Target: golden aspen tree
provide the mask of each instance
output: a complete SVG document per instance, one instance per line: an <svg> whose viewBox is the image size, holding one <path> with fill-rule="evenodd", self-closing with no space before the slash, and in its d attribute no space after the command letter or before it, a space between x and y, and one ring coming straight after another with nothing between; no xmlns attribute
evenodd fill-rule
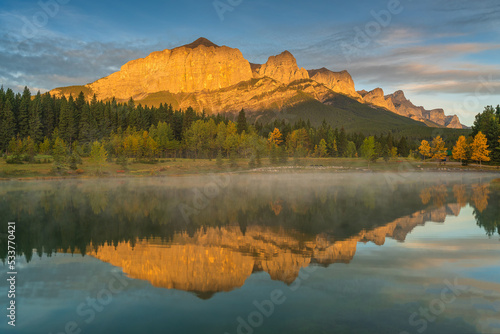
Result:
<svg viewBox="0 0 500 334"><path fill-rule="evenodd" d="M452 151L453 159L458 160L461 162L466 159L467 159L467 155L468 145L465 136L460 136L457 141Z"/></svg>
<svg viewBox="0 0 500 334"><path fill-rule="evenodd" d="M447 149L443 140L440 136L438 136L433 139L432 146L432 158L437 160L438 162L441 160L446 158L447 154Z"/></svg>
<svg viewBox="0 0 500 334"><path fill-rule="evenodd" d="M282 138L282 134L278 128L275 128L272 133L271 131L269 134L268 141L270 145L275 144L273 145L278 146L283 142Z"/></svg>
<svg viewBox="0 0 500 334"><path fill-rule="evenodd" d="M488 150L487 139L485 135L484 135L480 130L476 136L475 136L473 141L471 145L472 156L471 159L479 162L481 167L482 160L483 161L490 161L490 156L489 158L490 151Z"/></svg>
<svg viewBox="0 0 500 334"><path fill-rule="evenodd" d="M428 141L424 140L423 139L419 148L419 152L424 156L424 162L426 158L427 157L431 157L432 155L431 150L431 146L430 146Z"/></svg>

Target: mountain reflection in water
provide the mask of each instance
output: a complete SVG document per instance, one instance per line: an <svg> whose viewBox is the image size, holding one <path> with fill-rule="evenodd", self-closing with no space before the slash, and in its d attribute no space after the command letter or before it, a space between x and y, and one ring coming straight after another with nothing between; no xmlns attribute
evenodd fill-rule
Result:
<svg viewBox="0 0 500 334"><path fill-rule="evenodd" d="M0 211L3 217L13 213L18 224L18 248L30 261L33 248L39 255L57 252L79 253L91 256L120 268L131 278L145 280L157 287L195 292L200 298L210 298L214 293L232 290L241 287L252 273L264 271L273 279L292 284L298 276L300 269L314 264L325 266L335 263L349 263L355 255L357 244L370 242L383 246L387 237L402 242L414 228L427 222L444 222L448 215L458 216L463 207L471 204L478 224L489 236L499 232L500 202L499 189L486 180L455 178L443 183L442 178L419 180L411 182L388 182L384 178L359 175L355 180L349 177L335 178L308 174L297 182L295 176L276 176L255 182L251 176L232 176L232 181L198 214L186 221L178 209L183 205L191 205L195 188L210 182L201 177L160 180L91 181L40 182L35 184L15 183L1 189ZM0 253L4 261L7 254Z"/></svg>

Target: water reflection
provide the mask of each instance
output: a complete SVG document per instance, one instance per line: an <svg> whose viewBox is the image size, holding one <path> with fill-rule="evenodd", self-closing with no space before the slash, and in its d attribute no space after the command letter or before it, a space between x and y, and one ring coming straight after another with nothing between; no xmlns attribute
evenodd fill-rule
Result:
<svg viewBox="0 0 500 334"><path fill-rule="evenodd" d="M182 205L195 205L197 188L208 184L204 177L93 182L89 181L41 182L34 183L12 182L1 188L0 215L17 222L18 251L30 261L35 249L38 255L64 252L88 255L121 268L129 277L148 281L156 287L192 291L202 298L209 298L216 292L229 291L242 286L251 273L265 271L273 279L289 284L295 281L301 268L314 264L325 266L335 263L348 263L354 258L358 244L370 242L382 246L388 237L402 242L414 228L429 221L444 222L448 215L458 216L462 208L469 204L473 207L477 223L490 236L500 231L500 192L486 180L451 178L422 179L390 184L380 177L364 176L348 177L300 176L291 175L256 180L251 176L232 176L232 182L187 222L178 208ZM7 247L1 247L0 256L5 261Z"/></svg>

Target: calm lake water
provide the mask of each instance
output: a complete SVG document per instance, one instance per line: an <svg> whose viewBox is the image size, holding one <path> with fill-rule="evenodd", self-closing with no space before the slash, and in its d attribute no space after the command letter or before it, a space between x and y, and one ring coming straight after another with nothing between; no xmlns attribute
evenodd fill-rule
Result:
<svg viewBox="0 0 500 334"><path fill-rule="evenodd" d="M402 333L500 333L500 185L492 182L493 174L424 173L404 174L294 173L278 174L245 174L113 180L79 180L28 182L9 181L0 184L0 209L1 225L0 256L4 263L0 270L7 274L7 221L16 222L17 271L16 294L16 331L6 324L7 287L5 278L0 283L3 310L0 332L31 333Z"/></svg>

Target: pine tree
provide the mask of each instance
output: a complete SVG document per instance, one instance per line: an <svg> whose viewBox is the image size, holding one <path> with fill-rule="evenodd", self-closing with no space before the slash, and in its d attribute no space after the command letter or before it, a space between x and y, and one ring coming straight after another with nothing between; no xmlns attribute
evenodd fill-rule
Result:
<svg viewBox="0 0 500 334"><path fill-rule="evenodd" d="M55 124L55 109L54 102L49 93L42 95L41 104L41 117L43 133L43 137L51 137L54 130Z"/></svg>
<svg viewBox="0 0 500 334"><path fill-rule="evenodd" d="M29 135L35 143L41 142L43 135L42 123L41 119L42 115L42 99L39 91L34 100L32 101L29 112Z"/></svg>
<svg viewBox="0 0 500 334"><path fill-rule="evenodd" d="M58 127L59 129L59 133L63 140L70 143L76 139L76 132L74 116L74 102L73 104L71 96L69 100L63 99L61 105L61 109L59 117L59 123Z"/></svg>
<svg viewBox="0 0 500 334"><path fill-rule="evenodd" d="M241 134L243 131L248 132L248 127L244 109L243 109L239 112L237 120L237 130L238 134Z"/></svg>
<svg viewBox="0 0 500 334"><path fill-rule="evenodd" d="M15 135L15 121L14 114L12 111L11 101L6 100L5 104L0 110L0 150L3 151L7 150L9 142Z"/></svg>
<svg viewBox="0 0 500 334"><path fill-rule="evenodd" d="M31 101L31 93L29 89L25 87L22 95L19 109L19 113L17 118L18 128L18 132L21 138L27 137L29 134L29 112Z"/></svg>
<svg viewBox="0 0 500 334"><path fill-rule="evenodd" d="M79 124L84 106L86 104L85 97L84 93L81 91L75 101L75 126L78 130L79 126Z"/></svg>
<svg viewBox="0 0 500 334"><path fill-rule="evenodd" d="M54 167L57 172L59 172L63 169L65 168L66 157L67 149L66 145L63 139L56 137L52 150L52 156L54 160Z"/></svg>
<svg viewBox="0 0 500 334"><path fill-rule="evenodd" d="M398 151L401 156L406 157L409 155L410 151L409 145L408 144L407 139L404 135L400 140L397 146Z"/></svg>
<svg viewBox="0 0 500 334"><path fill-rule="evenodd" d="M36 154L36 145L33 139L29 136L23 140L23 144L24 152L26 153L29 162L33 162Z"/></svg>
<svg viewBox="0 0 500 334"><path fill-rule="evenodd" d="M346 155L348 140L346 134L345 129L342 127L339 134L337 144L338 153L339 157L345 157Z"/></svg>
<svg viewBox="0 0 500 334"><path fill-rule="evenodd" d="M89 105L85 104L82 109L80 121L79 126L79 131L78 138L80 142L85 143L90 143L97 139L96 130L97 132L97 125L94 119L91 114Z"/></svg>

